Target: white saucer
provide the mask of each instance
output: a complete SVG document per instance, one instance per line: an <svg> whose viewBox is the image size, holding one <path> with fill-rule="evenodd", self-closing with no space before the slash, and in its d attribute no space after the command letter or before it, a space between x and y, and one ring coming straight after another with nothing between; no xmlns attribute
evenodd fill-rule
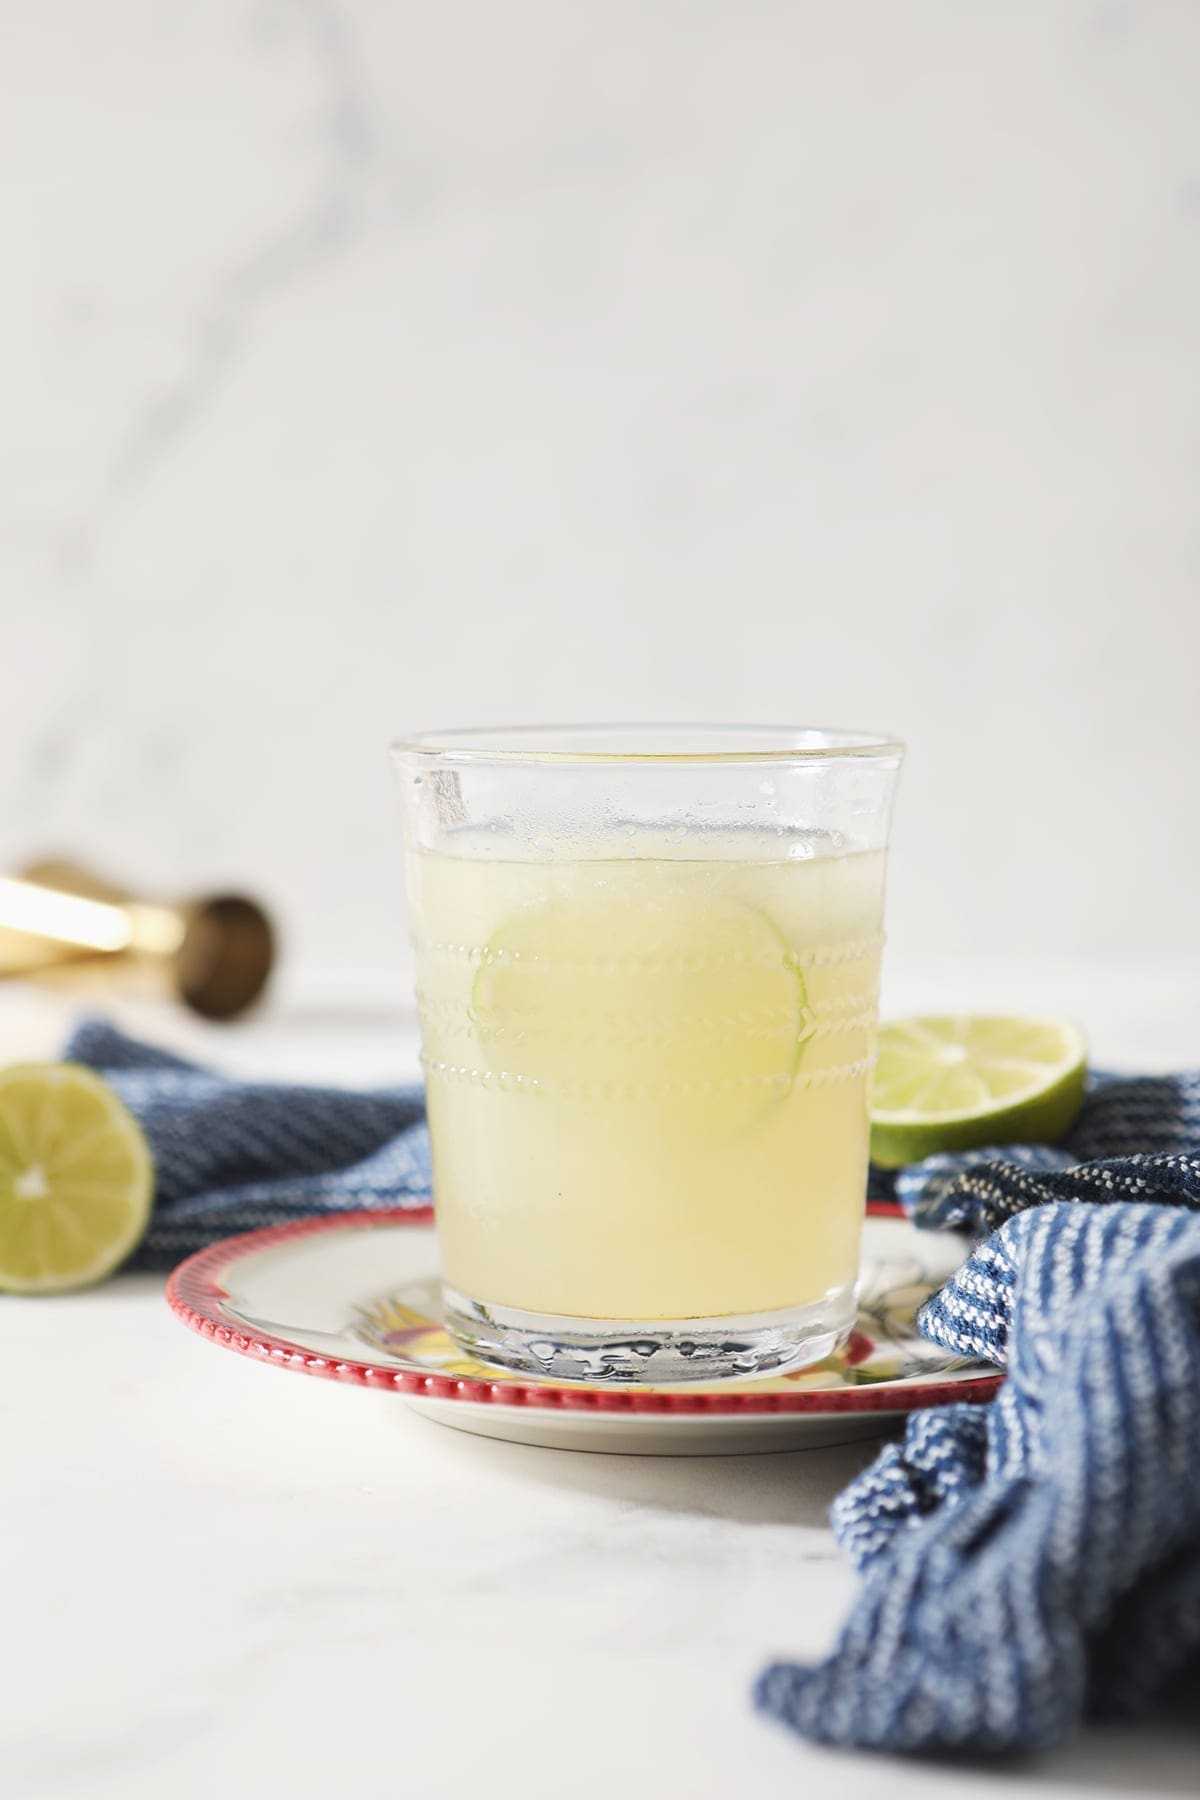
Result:
<svg viewBox="0 0 1200 1800"><path fill-rule="evenodd" d="M192 1256L173 1273L168 1286L168 1302L183 1321L211 1341L281 1367L398 1394L426 1416L465 1431L540 1446L642 1454L721 1454L825 1445L877 1434L916 1407L989 1399L1003 1379L994 1369L948 1356L915 1333L916 1308L964 1259L966 1244L954 1234L919 1232L901 1216L873 1214L866 1222L858 1325L842 1352L790 1376L653 1389L550 1382L512 1374L469 1359L441 1328L436 1246L430 1209L386 1212L351 1212L290 1223L223 1241Z"/></svg>

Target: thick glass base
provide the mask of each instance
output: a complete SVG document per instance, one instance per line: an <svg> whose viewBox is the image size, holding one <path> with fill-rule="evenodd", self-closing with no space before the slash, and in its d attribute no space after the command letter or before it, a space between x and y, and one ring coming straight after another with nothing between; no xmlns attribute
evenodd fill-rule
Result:
<svg viewBox="0 0 1200 1800"><path fill-rule="evenodd" d="M473 1357L525 1374L558 1380L657 1385L777 1375L823 1360L846 1340L855 1319L855 1292L849 1286L829 1292L816 1303L768 1313L673 1320L617 1321L542 1314L470 1299L444 1286L444 1326Z"/></svg>

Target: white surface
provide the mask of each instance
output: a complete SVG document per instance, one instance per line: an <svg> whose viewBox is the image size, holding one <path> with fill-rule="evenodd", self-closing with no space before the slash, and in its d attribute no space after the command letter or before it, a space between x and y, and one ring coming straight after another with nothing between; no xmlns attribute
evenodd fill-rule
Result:
<svg viewBox="0 0 1200 1800"><path fill-rule="evenodd" d="M125 1278L89 1295L55 1301L0 1301L0 1441L4 1447L4 1705L0 1712L0 1792L10 1800L209 1800L214 1791L286 1800L383 1793L603 1800L645 1790L672 1800L793 1800L798 1793L897 1799L1193 1795L1200 1738L1172 1727L1088 1734L1073 1748L1002 1773L829 1754L799 1742L751 1712L746 1694L757 1670L775 1653L815 1658L828 1648L855 1586L824 1524L827 1505L872 1447L767 1456L668 1460L579 1455L475 1440L425 1422L389 1396L287 1375L211 1349L170 1318L156 1278ZM223 1046L225 1062L265 1073L326 1074L331 1059L361 1080L393 1074L412 1053L411 1030L317 1016L300 1008L218 1036L169 1019L142 1019L166 1039ZM45 1049L62 1020L23 990L6 990L0 1017L9 1054ZM1110 1045L1173 1047L1129 974L1123 1023L1110 1008ZM1194 1034L1200 989L1180 983L1176 1003ZM956 986L969 991L984 979L963 969Z"/></svg>
<svg viewBox="0 0 1200 1800"><path fill-rule="evenodd" d="M4 9L0 107L8 171L0 206L0 586L5 648L0 859L66 846L165 891L232 878L277 900L302 959L382 961L396 953L399 861L383 742L400 727L534 716L740 716L888 726L910 740L891 888L893 942L904 951L1088 952L1109 961L1147 938L1174 958L1192 952L1200 841L1191 823L1200 738L1195 449L1200 403L1200 198L1196 126L1200 9L1192 0L658 0L395 0L46 0Z"/></svg>

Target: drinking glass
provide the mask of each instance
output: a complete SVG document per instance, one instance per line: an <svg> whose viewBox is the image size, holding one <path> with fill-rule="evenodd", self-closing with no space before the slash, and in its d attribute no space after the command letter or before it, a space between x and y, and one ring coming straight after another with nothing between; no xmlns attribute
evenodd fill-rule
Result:
<svg viewBox="0 0 1200 1800"><path fill-rule="evenodd" d="M663 1383L780 1372L827 1356L852 1326L866 1178L889 814L903 748L886 736L842 730L716 726L576 727L433 732L397 743L446 1326L473 1355L505 1367L560 1379Z"/></svg>

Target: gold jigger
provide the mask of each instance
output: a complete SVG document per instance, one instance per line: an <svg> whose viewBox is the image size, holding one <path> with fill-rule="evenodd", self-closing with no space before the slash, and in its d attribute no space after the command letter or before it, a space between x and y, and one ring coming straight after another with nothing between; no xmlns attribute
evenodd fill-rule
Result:
<svg viewBox="0 0 1200 1800"><path fill-rule="evenodd" d="M138 898L65 861L46 860L0 881L0 976L53 976L105 986L120 985L171 994L197 1013L213 1019L228 1019L245 1010L261 993L274 961L275 939L270 919L258 904L243 895L227 894L164 905Z"/></svg>

